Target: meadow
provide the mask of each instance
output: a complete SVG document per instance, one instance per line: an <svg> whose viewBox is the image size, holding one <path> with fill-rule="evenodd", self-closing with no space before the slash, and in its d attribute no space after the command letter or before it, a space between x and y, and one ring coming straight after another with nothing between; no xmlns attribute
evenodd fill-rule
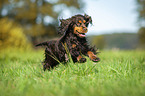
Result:
<svg viewBox="0 0 145 96"><path fill-rule="evenodd" d="M66 65L61 64L52 70L44 72L41 63L44 59L44 55L42 50L35 51L24 51L26 52L20 51L4 51L0 53L0 96L145 96L145 51L134 50L128 51L102 51L99 55L101 61L97 63L91 62L88 57L86 63L74 63L70 60Z"/></svg>

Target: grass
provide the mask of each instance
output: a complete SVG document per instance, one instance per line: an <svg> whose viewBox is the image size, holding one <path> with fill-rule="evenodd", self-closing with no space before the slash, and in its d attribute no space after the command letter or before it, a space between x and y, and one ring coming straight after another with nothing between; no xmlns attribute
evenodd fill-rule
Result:
<svg viewBox="0 0 145 96"><path fill-rule="evenodd" d="M50 71L43 71L41 63L44 57L43 51L36 51L16 52L18 51L12 52L6 52L0 53L0 96L145 96L145 90L144 92L145 86L145 51L137 51L133 50L131 51L102 51L99 56L102 60L100 62L95 64L87 58L87 62L82 64L80 63L74 63L70 62L66 65L61 64L57 67Z"/></svg>

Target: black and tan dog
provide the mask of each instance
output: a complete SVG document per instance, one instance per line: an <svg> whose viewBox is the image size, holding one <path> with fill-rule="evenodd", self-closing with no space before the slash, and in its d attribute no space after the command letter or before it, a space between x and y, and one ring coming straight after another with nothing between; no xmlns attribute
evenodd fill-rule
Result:
<svg viewBox="0 0 145 96"><path fill-rule="evenodd" d="M73 62L78 62L82 63L86 61L86 57L85 59L82 55L88 56L92 61L97 62L100 60L95 54L97 54L96 50L92 47L89 47L89 46L85 37L86 37L85 32L86 34L88 30L87 28L90 22L92 25L92 21L91 17L85 14L84 16L82 15L77 15L73 16L70 18L65 20L63 19L60 20L61 23L58 32L59 34L63 34L62 35L58 40L54 40L46 42L41 43L35 46L46 46L45 53L45 59L43 63L43 68L44 70L52 68L61 62L62 62L66 61L67 57L66 54L67 54L66 50L64 46L66 44L68 50L71 55Z"/></svg>

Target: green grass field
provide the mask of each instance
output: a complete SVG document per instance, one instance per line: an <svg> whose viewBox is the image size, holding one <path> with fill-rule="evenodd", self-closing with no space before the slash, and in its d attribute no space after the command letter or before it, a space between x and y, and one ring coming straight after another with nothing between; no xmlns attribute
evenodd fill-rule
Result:
<svg viewBox="0 0 145 96"><path fill-rule="evenodd" d="M145 51L137 51L134 50L130 51L103 51L98 55L102 60L98 63L94 63L87 58L87 63L74 63L70 62L66 65L61 64L57 67L50 71L43 71L41 63L44 58L43 51L34 51L16 52L18 51L12 52L13 51L8 52L4 52L0 53L0 96L145 96Z"/></svg>

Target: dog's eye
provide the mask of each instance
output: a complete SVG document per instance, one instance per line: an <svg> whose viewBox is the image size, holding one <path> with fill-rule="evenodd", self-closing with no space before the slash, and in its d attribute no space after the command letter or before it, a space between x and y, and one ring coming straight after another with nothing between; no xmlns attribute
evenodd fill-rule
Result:
<svg viewBox="0 0 145 96"><path fill-rule="evenodd" d="M80 19L79 21L80 25L82 22Z"/></svg>
<svg viewBox="0 0 145 96"><path fill-rule="evenodd" d="M85 19L84 21L83 19L83 23L86 23Z"/></svg>

